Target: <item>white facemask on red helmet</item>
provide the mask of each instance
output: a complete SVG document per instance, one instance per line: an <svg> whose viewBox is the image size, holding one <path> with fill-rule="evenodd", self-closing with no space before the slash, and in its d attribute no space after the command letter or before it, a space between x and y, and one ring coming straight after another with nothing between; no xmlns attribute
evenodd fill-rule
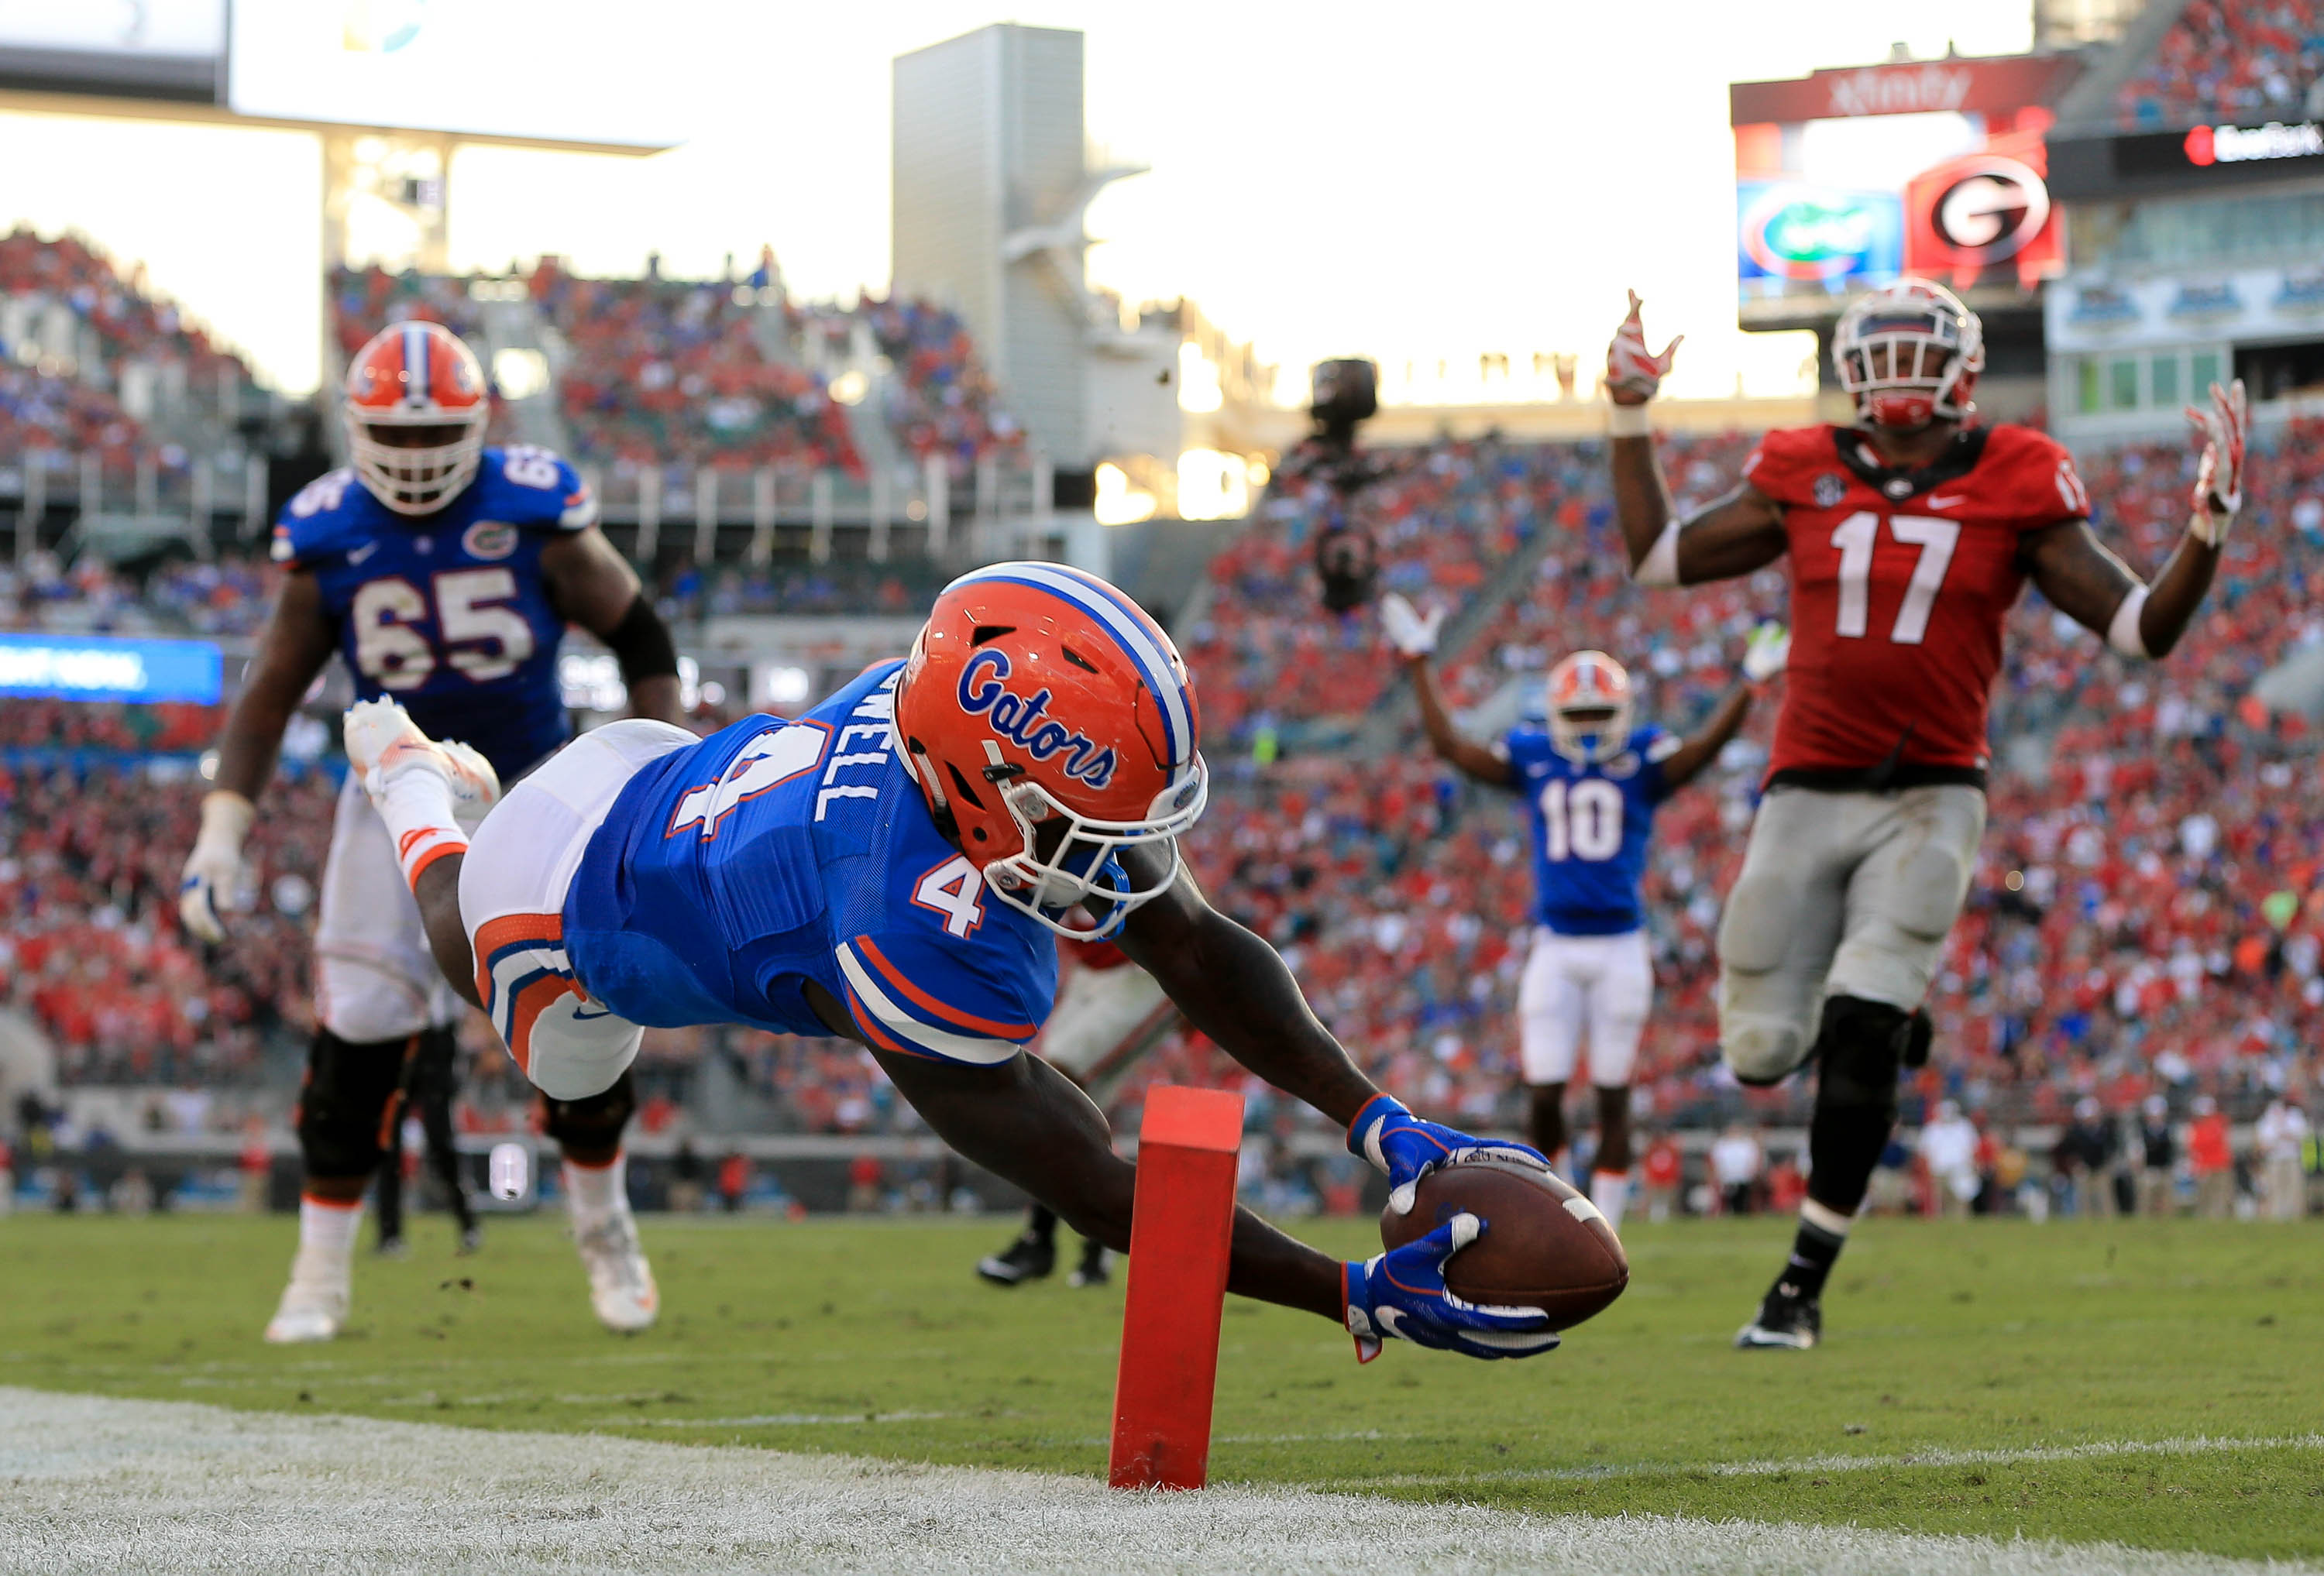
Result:
<svg viewBox="0 0 2324 1576"><path fill-rule="evenodd" d="M1111 935L1130 910L1169 888L1179 864L1175 839L1193 826L1207 804L1207 770L1198 749L1199 715L1190 677L1167 635L1130 598L1098 577L1054 563L1007 563L973 571L939 594L895 689L894 721L903 759L932 810L1000 899L1063 935L1089 937L1068 916L1089 898L1111 900L1095 935ZM1169 856L1160 875L1135 886L1116 855L1139 843L1165 843Z"/></svg>
<svg viewBox="0 0 2324 1576"><path fill-rule="evenodd" d="M1834 331L1831 355L1842 388L1853 397L1860 420L1902 431L1918 430L1935 420L1962 421L1973 410L1972 388L1986 362L1980 319L1949 290L1930 281L1909 279L1858 299L1847 308Z"/></svg>
<svg viewBox="0 0 2324 1576"><path fill-rule="evenodd" d="M1553 745L1560 753L1580 763L1611 760L1628 747L1634 706L1632 686L1624 667L1601 651L1585 650L1568 655L1552 668L1547 684L1548 722Z"/></svg>
<svg viewBox="0 0 2324 1576"><path fill-rule="evenodd" d="M351 457L360 481L383 506L402 515L425 515L441 508L466 486L479 467L490 416L489 392L480 364L465 342L443 324L409 320L381 331L358 352L348 365L344 410ZM397 438L410 438L419 445L409 447Z"/></svg>

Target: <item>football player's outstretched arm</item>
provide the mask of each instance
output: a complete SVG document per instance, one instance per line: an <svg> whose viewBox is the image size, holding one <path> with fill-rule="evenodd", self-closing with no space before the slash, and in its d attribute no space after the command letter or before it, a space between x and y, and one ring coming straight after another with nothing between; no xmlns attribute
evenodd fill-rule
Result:
<svg viewBox="0 0 2324 1576"><path fill-rule="evenodd" d="M1687 785L1716 759L1722 749L1739 731L1748 714L1755 696L1754 686L1748 681L1738 685L1723 697L1708 723L1662 761L1665 786L1673 792Z"/></svg>
<svg viewBox="0 0 2324 1576"><path fill-rule="evenodd" d="M272 774L285 727L334 650L334 634L315 576L309 571L289 573L219 739L217 788L254 801Z"/></svg>
<svg viewBox="0 0 2324 1576"><path fill-rule="evenodd" d="M1190 872L1182 867L1170 889L1131 912L1118 940L1123 951L1155 977L1189 1021L1251 1072L1346 1127L1379 1092L1311 1011L1289 970L1272 946L1211 906ZM1134 847L1121 851L1133 880L1142 885L1162 875L1154 850Z"/></svg>
<svg viewBox="0 0 2324 1576"><path fill-rule="evenodd" d="M332 652L335 634L313 574L300 569L288 575L219 740L216 788L203 797L199 832L181 873L180 918L191 935L216 944L226 936L223 915L235 908L244 880L243 846L254 816L254 799L272 775L286 725Z"/></svg>
<svg viewBox="0 0 2324 1576"><path fill-rule="evenodd" d="M1496 787L1510 786L1510 770L1508 760L1498 749L1459 733L1444 707L1431 659L1425 653L1406 659L1425 730L1436 754L1471 778Z"/></svg>
<svg viewBox="0 0 2324 1576"><path fill-rule="evenodd" d="M669 631L642 590L638 576L594 525L554 540L541 551L540 562L553 604L561 615L603 641L619 661L633 716L682 724L686 719L681 705L675 646Z"/></svg>
<svg viewBox="0 0 2324 1576"><path fill-rule="evenodd" d="M1689 585L1746 575L1780 557L1787 545L1778 506L1746 482L1682 524L1658 460L1646 409L1669 369L1680 340L1674 337L1661 354L1648 352L1640 317L1641 302L1633 291L1628 314L1609 346L1606 379L1609 411L1610 458L1616 512L1633 577L1644 585Z"/></svg>
<svg viewBox="0 0 2324 1576"><path fill-rule="evenodd" d="M2215 576L2223 544L2242 501L2247 417L2244 387L2240 379L2225 388L2212 384L2210 409L2188 410L2204 444L2192 497L2194 508L2188 530L2152 585L2143 583L2124 561L2099 542L2086 519L2069 520L2024 538L2023 550L2028 573L2046 598L2077 622L2106 637L2110 647L2126 658L2161 658L2171 651L2194 618Z"/></svg>

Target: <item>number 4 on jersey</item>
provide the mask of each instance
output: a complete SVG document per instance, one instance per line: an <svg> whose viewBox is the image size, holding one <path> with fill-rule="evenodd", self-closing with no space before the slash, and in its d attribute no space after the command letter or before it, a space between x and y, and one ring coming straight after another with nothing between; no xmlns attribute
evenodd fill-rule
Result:
<svg viewBox="0 0 2324 1576"><path fill-rule="evenodd" d="M946 933L965 939L983 921L982 872L964 857L955 856L932 868L921 878L913 893L913 902L945 916Z"/></svg>
<svg viewBox="0 0 2324 1576"><path fill-rule="evenodd" d="M1960 522L1943 518L1897 515L1888 520L1889 531L1899 543L1922 549L1889 635L1893 643L1917 644L1923 641L1936 597L1947 574L1960 531ZM1840 553L1836 634L1844 638L1862 638L1868 633L1870 574L1880 535L1880 517L1867 510L1851 514L1836 527L1830 540Z"/></svg>

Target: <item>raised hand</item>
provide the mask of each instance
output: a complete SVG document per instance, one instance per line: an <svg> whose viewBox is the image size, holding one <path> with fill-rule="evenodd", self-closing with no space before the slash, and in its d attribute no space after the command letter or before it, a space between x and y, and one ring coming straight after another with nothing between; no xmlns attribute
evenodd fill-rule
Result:
<svg viewBox="0 0 2324 1576"><path fill-rule="evenodd" d="M1415 608L1412 603L1399 593L1389 593L1380 600L1380 619L1383 634L1402 656L1411 659L1433 655L1436 650L1438 635L1444 615L1443 608L1435 607L1424 616Z"/></svg>
<svg viewBox="0 0 2324 1576"><path fill-rule="evenodd" d="M2244 382L2238 378L2223 389L2217 382L2209 385L2210 409L2187 406L2185 411L2203 445L2192 500L2194 508L2190 532L2208 546L2218 548L2223 543L2241 503L2248 429L2248 411Z"/></svg>
<svg viewBox="0 0 2324 1576"><path fill-rule="evenodd" d="M1629 312L1617 331L1608 352L1607 382L1609 399L1618 405L1642 405L1658 394L1660 383L1672 366L1675 351L1684 336L1674 336L1658 355L1648 352L1641 318L1642 301L1634 290L1629 292Z"/></svg>

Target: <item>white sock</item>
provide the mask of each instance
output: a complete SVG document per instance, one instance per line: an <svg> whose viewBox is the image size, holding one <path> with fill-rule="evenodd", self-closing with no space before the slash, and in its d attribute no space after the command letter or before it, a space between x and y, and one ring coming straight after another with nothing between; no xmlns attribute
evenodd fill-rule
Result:
<svg viewBox="0 0 2324 1576"><path fill-rule="evenodd" d="M360 1201L345 1204L302 1195L300 1212L300 1259L313 1261L318 1269L327 1267L351 1273L352 1258L364 1210Z"/></svg>
<svg viewBox="0 0 2324 1576"><path fill-rule="evenodd" d="M431 770L406 770L395 778L375 802L393 842L407 884L415 886L421 872L437 860L453 853L466 853L470 840L457 825L448 786Z"/></svg>
<svg viewBox="0 0 2324 1576"><path fill-rule="evenodd" d="M1591 1199L1614 1231L1618 1234L1630 1188L1629 1172L1593 1170L1591 1180Z"/></svg>
<svg viewBox="0 0 2324 1576"><path fill-rule="evenodd" d="M618 1152L612 1162L601 1166L586 1166L567 1159L562 1165L562 1176L567 1197L569 1213L576 1218L599 1219L626 1206L625 1171L625 1154Z"/></svg>

